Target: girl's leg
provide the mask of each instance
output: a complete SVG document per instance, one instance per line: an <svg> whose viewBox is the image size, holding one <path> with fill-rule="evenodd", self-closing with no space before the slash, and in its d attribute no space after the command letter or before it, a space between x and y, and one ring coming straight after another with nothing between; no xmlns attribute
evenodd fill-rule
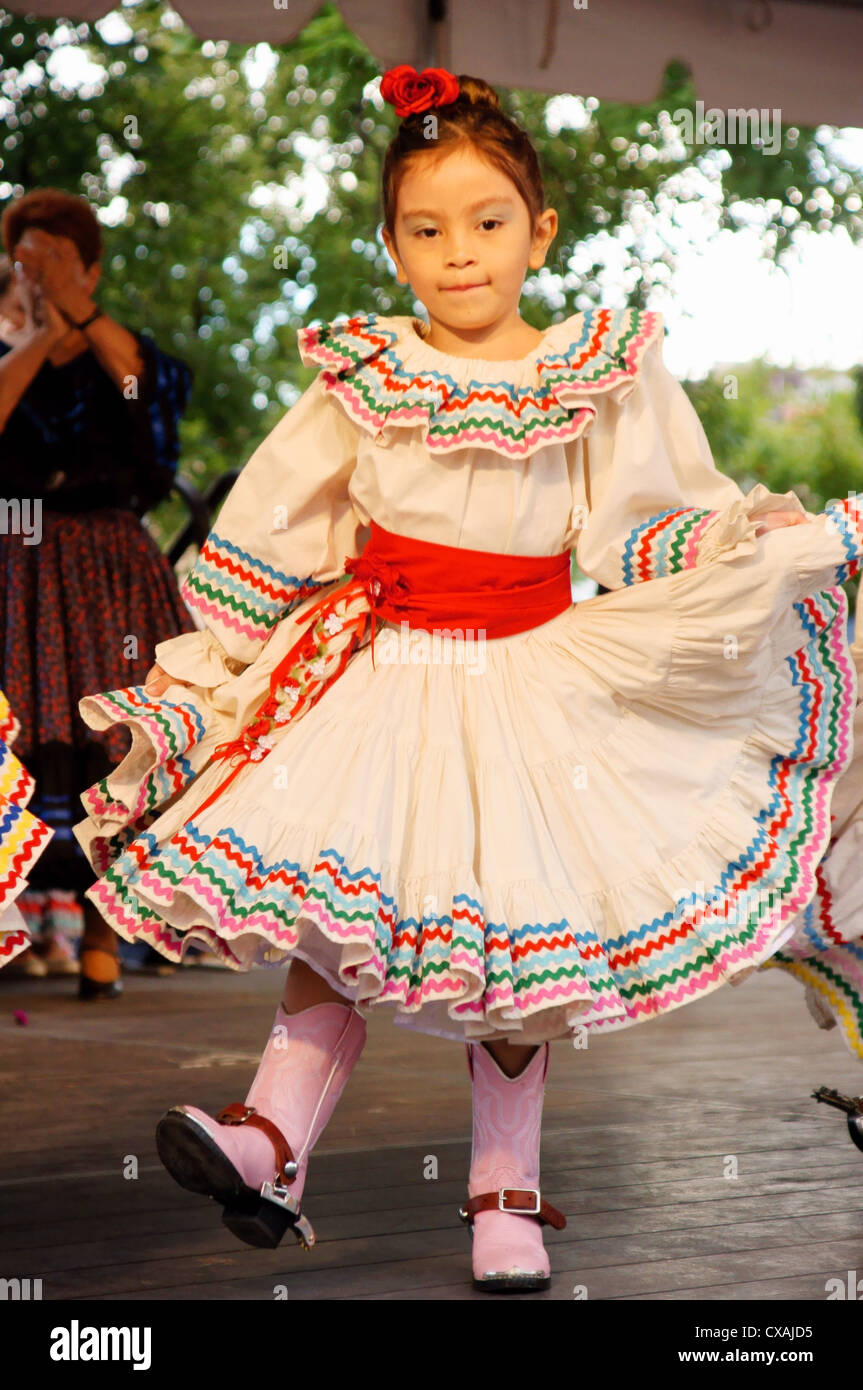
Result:
<svg viewBox="0 0 863 1390"><path fill-rule="evenodd" d="M158 1124L157 1145L160 1158L179 1184L192 1191L209 1194L224 1205L224 1222L231 1232L250 1245L274 1248L290 1225L299 1239L314 1241L311 1229L298 1209L303 1193L309 1155L328 1121L364 1045L367 1029L362 1015L301 960L292 961L285 1004L277 1010L271 1034L245 1102L234 1102L214 1117L193 1106L173 1107ZM286 1170L280 1141L288 1145L297 1163L293 1173ZM277 1167L281 1170L277 1191L272 1188Z"/></svg>
<svg viewBox="0 0 863 1390"><path fill-rule="evenodd" d="M298 1013L317 1004L335 1002L348 1006L350 1002L345 996L332 989L323 977L318 974L302 959L294 959L289 967L283 1001L284 1012L290 1015Z"/></svg>
<svg viewBox="0 0 863 1390"><path fill-rule="evenodd" d="M537 1045L514 1045L503 1041L491 1043L487 1042L483 1044L507 1076L513 1078L521 1074L538 1049Z"/></svg>
<svg viewBox="0 0 863 1390"><path fill-rule="evenodd" d="M283 1008L287 1014L294 1014L318 1004L328 1002L348 1003L345 997L330 987L326 981L301 959L295 959L290 966L283 1001ZM512 1078L520 1074L537 1051L537 1045L516 1045L506 1042L483 1043L505 1073Z"/></svg>
<svg viewBox="0 0 863 1390"><path fill-rule="evenodd" d="M106 984L118 981L120 973L118 950L118 937L90 900L81 893L81 900L84 916L84 930L81 946L81 975L99 984Z"/></svg>
<svg viewBox="0 0 863 1390"><path fill-rule="evenodd" d="M76 975L80 973L79 958L79 947L83 932L83 915L80 905L80 896L74 888L50 888L47 893L46 913L44 934L39 950L49 975Z"/></svg>

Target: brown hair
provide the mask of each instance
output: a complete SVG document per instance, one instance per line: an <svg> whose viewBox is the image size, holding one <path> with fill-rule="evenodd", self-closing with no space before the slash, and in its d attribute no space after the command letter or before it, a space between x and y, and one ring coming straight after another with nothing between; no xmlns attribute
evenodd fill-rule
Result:
<svg viewBox="0 0 863 1390"><path fill-rule="evenodd" d="M394 238L398 190L410 160L421 151L431 159L439 158L461 146L472 145L478 153L513 182L528 208L532 230L545 205L542 177L537 155L526 132L504 113L495 90L481 78L458 74L459 94L453 102L409 115L402 120L385 153L382 175L382 203L384 226ZM431 114L438 121L436 138L428 139L426 121Z"/></svg>
<svg viewBox="0 0 863 1390"><path fill-rule="evenodd" d="M86 270L102 257L101 226L86 198L66 193L58 189L41 187L34 189L6 206L0 220L0 233L5 250L11 256L28 227L37 227L53 235L66 237L75 244Z"/></svg>
<svg viewBox="0 0 863 1390"><path fill-rule="evenodd" d="M13 262L5 255L0 253L0 297L4 296L9 288L12 281L13 269Z"/></svg>

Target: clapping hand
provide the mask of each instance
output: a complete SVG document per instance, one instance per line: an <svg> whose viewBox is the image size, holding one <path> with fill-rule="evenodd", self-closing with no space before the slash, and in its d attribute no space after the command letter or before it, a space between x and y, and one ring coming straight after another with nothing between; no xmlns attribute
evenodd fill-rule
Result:
<svg viewBox="0 0 863 1390"><path fill-rule="evenodd" d="M17 266L15 276L7 292L6 303L13 296L14 317L0 314L0 336L13 347L27 344L37 338L42 340L49 349L68 334L69 327L58 309L42 292L38 284L32 282Z"/></svg>

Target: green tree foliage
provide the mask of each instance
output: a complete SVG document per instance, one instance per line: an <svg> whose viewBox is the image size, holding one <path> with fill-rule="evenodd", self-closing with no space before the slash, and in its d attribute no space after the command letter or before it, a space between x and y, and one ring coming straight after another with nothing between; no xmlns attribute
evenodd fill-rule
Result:
<svg viewBox="0 0 863 1390"><path fill-rule="evenodd" d="M810 510L819 510L829 502L863 486L863 430L855 408L854 389L833 390L835 374L823 370L797 374L757 363L729 371L715 372L702 382L686 383L686 389L704 427L717 466L747 489L759 482L779 493L793 489Z"/></svg>
<svg viewBox="0 0 863 1390"><path fill-rule="evenodd" d="M831 501L856 493L863 496L863 422L858 414L855 387L834 391L834 374L826 371L808 371L805 376L756 363L712 373L703 381L684 385L704 427L717 466L747 491L759 482L778 494L793 490L810 511L821 511ZM858 580L849 581L848 595L855 596Z"/></svg>

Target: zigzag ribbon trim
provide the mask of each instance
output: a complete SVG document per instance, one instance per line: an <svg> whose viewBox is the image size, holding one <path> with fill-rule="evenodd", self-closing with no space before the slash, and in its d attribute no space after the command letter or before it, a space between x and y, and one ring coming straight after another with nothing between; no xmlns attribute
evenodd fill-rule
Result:
<svg viewBox="0 0 863 1390"><path fill-rule="evenodd" d="M263 643L278 623L302 600L322 587L323 581L287 575L212 530L201 548L196 562L183 583L181 595L188 606L199 611L211 627L214 623L251 642Z"/></svg>
<svg viewBox="0 0 863 1390"><path fill-rule="evenodd" d="M534 358L539 384L520 388L502 378L500 382L459 382L442 366L439 370L425 364L416 372L401 361L399 346L405 332L412 333L410 326L369 313L300 330L297 341L303 363L320 365L326 390L334 393L349 416L369 433L386 435L391 428L421 426L428 450L441 454L469 447L487 447L513 458L524 458L544 445L578 437L595 418L596 408L583 398L634 384L648 345L661 336L661 316L649 311L593 309L573 316L571 343L562 351L550 350Z"/></svg>
<svg viewBox="0 0 863 1390"><path fill-rule="evenodd" d="M714 510L691 507L669 509L654 516L632 530L623 548L622 557L623 584L629 585L693 568L697 564L699 543L704 533L720 513Z"/></svg>
<svg viewBox="0 0 863 1390"><path fill-rule="evenodd" d="M0 915L12 904L26 885L26 874L44 851L55 832L53 828L26 809L35 789L35 780L8 746L20 735L20 723L13 713L6 694L0 689ZM30 945L30 933L16 925L13 929L0 930L0 968Z"/></svg>

